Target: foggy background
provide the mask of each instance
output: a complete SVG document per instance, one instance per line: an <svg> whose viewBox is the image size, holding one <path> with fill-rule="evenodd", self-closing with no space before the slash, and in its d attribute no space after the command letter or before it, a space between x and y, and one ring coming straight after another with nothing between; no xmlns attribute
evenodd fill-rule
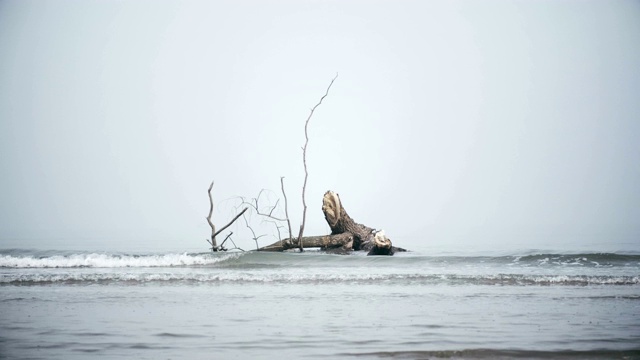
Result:
<svg viewBox="0 0 640 360"><path fill-rule="evenodd" d="M207 186L214 179L214 221L220 228L236 214L237 196L255 197L262 188L271 189L271 205L280 195L280 176L284 176L294 234L301 221L302 151L305 120L337 72L339 76L309 124L307 236L329 233L321 209L322 195L328 188L339 193L347 211L356 221L384 230L397 246L426 251L534 249L640 251L640 1L190 1L0 0L0 247L207 251L209 234ZM254 246L242 220L232 227L236 243L247 250ZM251 218L264 246L275 241L273 226Z"/></svg>

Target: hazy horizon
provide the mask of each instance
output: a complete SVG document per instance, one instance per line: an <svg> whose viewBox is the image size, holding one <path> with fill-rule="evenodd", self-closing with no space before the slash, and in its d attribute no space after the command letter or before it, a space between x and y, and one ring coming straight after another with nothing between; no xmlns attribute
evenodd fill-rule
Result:
<svg viewBox="0 0 640 360"><path fill-rule="evenodd" d="M4 248L166 249L207 250L209 204L206 191L214 179L215 225L223 226L236 214L237 196L255 197L263 187L272 191L271 204L280 196L280 177L284 175L294 235L301 223L302 147L304 143L304 122L336 73L340 74L309 124L306 236L329 233L321 210L322 194L329 189L339 193L346 209L357 222L384 230L396 245L412 249L585 249L601 251L640 251L640 1L271 1L194 1L0 0L0 245ZM241 220L231 227L236 243L247 250L255 245ZM273 225L252 219L264 245L275 241Z"/></svg>

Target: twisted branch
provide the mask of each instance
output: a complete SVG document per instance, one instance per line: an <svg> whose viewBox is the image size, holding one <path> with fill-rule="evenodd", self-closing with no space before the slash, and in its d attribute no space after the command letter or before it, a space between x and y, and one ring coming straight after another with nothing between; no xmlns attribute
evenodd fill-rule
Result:
<svg viewBox="0 0 640 360"><path fill-rule="evenodd" d="M265 234L263 234L259 236L256 236L255 232L251 226L249 224L245 216L243 216L243 218L245 222L246 227L250 230L253 236L252 239L256 244L256 250L259 250L258 240L262 237L267 235Z"/></svg>
<svg viewBox="0 0 640 360"><path fill-rule="evenodd" d="M208 189L208 195L210 202L210 208L208 216L206 218L212 230L211 239L211 241L207 240L210 244L212 247L212 251L216 252L218 249L216 241L216 237L217 233L214 225L211 220L213 209L213 202L211 192L212 188L214 184L214 181L212 181Z"/></svg>
<svg viewBox="0 0 640 360"><path fill-rule="evenodd" d="M288 227L289 235L289 239L293 238L292 233L291 225L288 213L288 205L287 198L284 187L284 177L281 177L281 187L285 203L285 214Z"/></svg>
<svg viewBox="0 0 640 360"><path fill-rule="evenodd" d="M280 199L276 200L275 205L271 207L270 212L266 213L261 212L259 208L259 201L260 197L265 190L266 189L261 189L257 197L250 200L252 201L248 201L242 196L239 197L242 201L240 205L247 205L251 207L255 210L257 215L260 215L274 220L281 221L286 221L286 219L279 218L273 215L274 210L276 209Z"/></svg>
<svg viewBox="0 0 640 360"><path fill-rule="evenodd" d="M299 237L298 235L299 248L302 253L303 249L303 244L302 239L306 220L306 216L307 206L305 196L306 188L308 177L308 172L306 158L306 153L308 145L309 140L308 133L308 128L309 122L314 113L315 109L320 105L326 96L327 96L332 85L338 76L337 72L336 75L332 80L327 88L325 94L321 97L319 102L312 108L308 117L305 123L305 144L303 148L303 163L305 175L302 191L303 214L302 219L302 223L300 227Z"/></svg>

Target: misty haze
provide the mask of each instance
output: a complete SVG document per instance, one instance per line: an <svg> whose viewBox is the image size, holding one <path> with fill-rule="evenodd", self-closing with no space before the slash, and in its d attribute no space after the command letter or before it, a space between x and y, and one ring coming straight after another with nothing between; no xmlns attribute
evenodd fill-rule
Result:
<svg viewBox="0 0 640 360"><path fill-rule="evenodd" d="M0 0L0 315L0 358L230 358L393 356L528 357L598 356L608 358L640 356L640 123L640 3L636 1L346 1ZM279 219L286 217L280 181L283 176L293 237L303 222L304 154L307 165L305 236L338 235L322 206L338 198L353 221L365 225L371 240L386 237L408 251L382 258L353 250L342 256L316 249L270 253L252 251L290 237L286 221L274 223L251 208L217 236L218 244L232 232L225 247L247 249L211 252L208 187L213 180L211 220L219 230L260 194L259 208Z"/></svg>

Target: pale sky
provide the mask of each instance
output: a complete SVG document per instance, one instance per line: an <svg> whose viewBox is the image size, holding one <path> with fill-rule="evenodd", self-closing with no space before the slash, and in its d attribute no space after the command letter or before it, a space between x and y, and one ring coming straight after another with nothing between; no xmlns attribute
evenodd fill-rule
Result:
<svg viewBox="0 0 640 360"><path fill-rule="evenodd" d="M398 246L439 251L450 249L539 249L640 250L640 1L214 1L0 0L0 248L85 249L115 249L207 251L207 186L214 179L215 223L221 227L235 214L236 196L255 197L262 188L272 189L271 204L280 196L280 176L284 176L294 234L301 221L302 152L305 119L337 72L338 79L310 122L307 236L328 233L321 209L322 194L330 189L339 193L348 212L355 220L384 231ZM242 221L232 228L235 242L245 249L254 245ZM252 221L264 245L274 241L273 225Z"/></svg>

